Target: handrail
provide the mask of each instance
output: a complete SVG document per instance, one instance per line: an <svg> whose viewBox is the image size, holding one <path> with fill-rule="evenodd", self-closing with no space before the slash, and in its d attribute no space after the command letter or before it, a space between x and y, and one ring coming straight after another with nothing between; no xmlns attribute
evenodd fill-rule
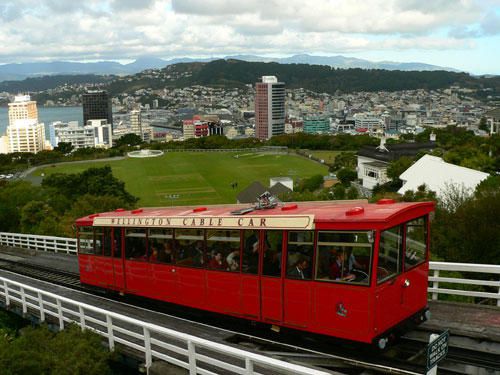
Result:
<svg viewBox="0 0 500 375"><path fill-rule="evenodd" d="M431 295L432 300L438 300L439 295L454 295L475 297L493 299L497 301L497 306L500 306L500 275L500 265L441 262L435 262L431 261L429 264L430 271L429 280L430 284L428 291ZM14 233L0 232L0 245L23 248L33 249L39 251L44 251L77 255L77 240L73 238ZM490 274L490 280L469 279L464 277L446 277L440 276L440 271L445 271L475 273ZM440 287L440 283L444 283L460 285L468 285L488 287L497 290L497 292L473 291L461 289L453 289Z"/></svg>
<svg viewBox="0 0 500 375"><path fill-rule="evenodd" d="M217 368L241 374L259 374L254 367L259 366L275 371L297 374L326 375L326 372L290 363L215 342L120 314L64 297L8 279L0 276L0 295L8 306L15 302L22 306L23 313L27 313L28 309L39 312L40 320L44 322L47 316L52 316L58 320L60 329L64 329L65 323L77 323L83 330L89 329L107 338L110 350L114 350L116 343L121 344L144 353L145 365L147 369L152 365L154 359L166 361L188 370L190 375L194 375L198 373L209 374L218 374L210 369ZM172 355L174 353L182 355Z"/></svg>

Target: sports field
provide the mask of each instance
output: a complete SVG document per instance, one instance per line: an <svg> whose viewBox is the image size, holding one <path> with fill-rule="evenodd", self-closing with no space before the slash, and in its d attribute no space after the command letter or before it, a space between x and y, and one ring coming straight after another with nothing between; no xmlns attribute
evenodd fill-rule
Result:
<svg viewBox="0 0 500 375"><path fill-rule="evenodd" d="M137 206L155 206L228 203L236 203L236 195L254 181L259 181L265 186L269 186L269 177L288 176L295 179L309 177L316 174L327 174L327 167L301 157L293 155L280 155L257 153L222 153L209 152L205 153L169 152L160 157L139 159L129 158L123 160L59 165L37 169L33 174L35 176L46 175L54 173L77 173L92 167L111 166L114 175L125 183L127 191L140 198ZM234 182L238 184L236 188L231 188ZM177 194L178 198L171 198Z"/></svg>

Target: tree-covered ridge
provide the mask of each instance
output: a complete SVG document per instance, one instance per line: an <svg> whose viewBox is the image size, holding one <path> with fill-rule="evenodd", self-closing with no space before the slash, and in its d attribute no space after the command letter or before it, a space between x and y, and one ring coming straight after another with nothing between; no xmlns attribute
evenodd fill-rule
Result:
<svg viewBox="0 0 500 375"><path fill-rule="evenodd" d="M164 72L191 73L189 77L183 76L174 82L177 87L197 84L202 85L219 85L233 87L238 87L247 84L253 84L263 75L277 75L280 81L286 82L286 88L302 88L318 92L334 93L338 90L344 92L369 91L391 91L421 89L436 89L448 87L454 84L458 84L463 87L480 88L490 87L500 92L500 77L474 77L466 73L459 73L444 71L393 71L377 69L338 69L328 66L301 64L287 64L252 62L248 62L237 60L218 60L206 63L186 63L173 65L165 68Z"/></svg>

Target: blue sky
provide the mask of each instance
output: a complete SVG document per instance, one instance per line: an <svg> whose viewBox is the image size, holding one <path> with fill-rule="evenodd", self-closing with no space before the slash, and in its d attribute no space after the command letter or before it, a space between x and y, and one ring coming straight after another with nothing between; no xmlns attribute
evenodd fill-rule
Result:
<svg viewBox="0 0 500 375"><path fill-rule="evenodd" d="M209 57L239 54L254 54L280 57L298 53L351 56L376 61L420 62L455 68L477 74L500 74L500 0L234 0L87 0L83 2L68 0L0 0L0 63L62 60L83 61L108 60L129 60L144 56L154 56L168 59L175 57Z"/></svg>

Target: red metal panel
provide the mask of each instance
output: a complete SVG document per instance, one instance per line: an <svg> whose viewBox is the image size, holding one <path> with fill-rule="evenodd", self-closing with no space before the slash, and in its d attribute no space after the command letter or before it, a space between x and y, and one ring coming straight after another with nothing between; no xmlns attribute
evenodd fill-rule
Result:
<svg viewBox="0 0 500 375"><path fill-rule="evenodd" d="M284 323L290 325L304 328L310 326L312 319L311 315L312 311L311 307L312 295L311 290L312 286L312 282L299 280L285 279L284 284Z"/></svg>
<svg viewBox="0 0 500 375"><path fill-rule="evenodd" d="M399 274L393 278L384 282L376 287L375 296L375 326L374 330L376 335L380 334L397 324L402 318L403 292L403 287L404 279L403 275Z"/></svg>
<svg viewBox="0 0 500 375"><path fill-rule="evenodd" d="M188 306L200 308L206 308L206 291L205 270L185 267L177 267L178 286L180 295L179 302Z"/></svg>
<svg viewBox="0 0 500 375"><path fill-rule="evenodd" d="M81 282L102 287L114 288L114 276L112 258L108 257L79 254L79 263Z"/></svg>
<svg viewBox="0 0 500 375"><path fill-rule="evenodd" d="M126 291L130 293L141 295L146 297L155 298L154 284L154 280L151 276L151 266L148 262L144 261L125 260L125 277Z"/></svg>
<svg viewBox="0 0 500 375"><path fill-rule="evenodd" d="M260 282L259 277L255 275L241 274L241 315L249 318L256 319L260 319Z"/></svg>
<svg viewBox="0 0 500 375"><path fill-rule="evenodd" d="M317 332L338 337L365 342L371 342L373 337L372 330L373 320L372 313L373 309L372 296L372 289L368 287L354 286L345 284L325 282L315 282L313 288L313 297L314 311L312 324Z"/></svg>
<svg viewBox="0 0 500 375"><path fill-rule="evenodd" d="M427 306L428 271L429 264L426 262L408 271L403 275L402 282L408 279L409 285L403 288L402 294L403 292L402 314L401 319L405 319L423 309Z"/></svg>
<svg viewBox="0 0 500 375"><path fill-rule="evenodd" d="M114 283L115 289L121 291L121 292L125 291L126 288L125 283L125 279L124 264L122 259L120 258L113 258L112 264L113 262L114 276Z"/></svg>
<svg viewBox="0 0 500 375"><path fill-rule="evenodd" d="M155 294L156 298L165 301L174 303L178 303L180 299L179 292L177 271L176 267L172 265L160 264L155 264L151 264L151 269L152 273L151 276L153 279Z"/></svg>
<svg viewBox="0 0 500 375"><path fill-rule="evenodd" d="M282 290L283 284L281 278L265 277L261 277L261 299L262 307L261 305L262 320L267 322L276 323L281 323L283 319Z"/></svg>
<svg viewBox="0 0 500 375"><path fill-rule="evenodd" d="M208 306L206 307L215 311L223 313L238 314L241 312L240 300L241 278L240 273L213 271L206 271L207 300Z"/></svg>

